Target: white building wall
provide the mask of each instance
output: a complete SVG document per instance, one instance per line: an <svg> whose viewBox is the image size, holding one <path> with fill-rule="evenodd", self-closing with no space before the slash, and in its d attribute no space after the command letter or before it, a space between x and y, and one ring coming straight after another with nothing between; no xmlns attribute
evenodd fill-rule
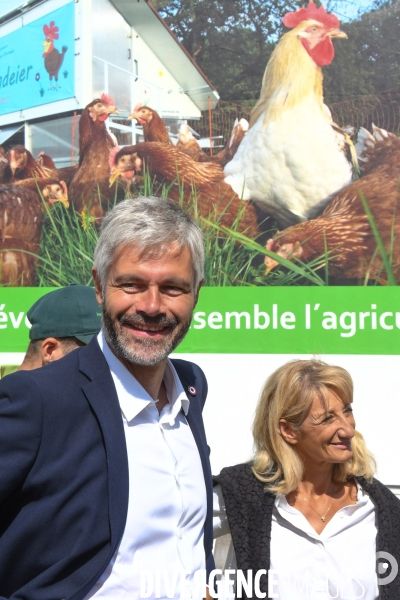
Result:
<svg viewBox="0 0 400 600"><path fill-rule="evenodd" d="M135 85L135 98L136 102L145 102L152 108L160 112L165 117L176 117L186 119L195 118L199 118L201 115L200 111L187 94L184 93L176 79L170 73L165 66L155 55L133 27L132 29L132 41L133 59L138 61L138 70L139 78Z"/></svg>
<svg viewBox="0 0 400 600"><path fill-rule="evenodd" d="M177 81L144 41L135 29L129 25L109 0L93 0L93 98L105 91L111 95L122 114L129 113L137 103L145 103L165 117L184 119L200 117L200 111L188 96L184 92Z"/></svg>
<svg viewBox="0 0 400 600"><path fill-rule="evenodd" d="M93 89L92 98L99 97L105 90L111 95L120 111L131 112L131 77L132 69L131 46L131 29L129 25L108 0L93 0L93 18L92 22L93 40Z"/></svg>

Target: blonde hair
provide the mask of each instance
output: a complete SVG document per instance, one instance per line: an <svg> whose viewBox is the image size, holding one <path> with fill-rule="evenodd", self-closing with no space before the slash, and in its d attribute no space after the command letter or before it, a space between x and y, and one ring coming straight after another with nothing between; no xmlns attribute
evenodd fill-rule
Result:
<svg viewBox="0 0 400 600"><path fill-rule="evenodd" d="M328 394L330 391L345 404L353 402L353 382L349 373L341 367L329 365L321 361L313 359L291 361L278 369L270 376L264 385L256 411L253 426L253 435L255 447L255 455L252 469L256 477L267 484L265 488L276 494L287 494L297 488L303 476L303 463L293 446L284 440L279 431L279 421L284 418L293 430L299 430L308 414L316 395L326 407ZM372 479L376 466L372 454L368 451L363 436L356 430L352 443L352 456L347 462L334 464L333 481L344 482L353 476L362 476L367 479Z"/></svg>

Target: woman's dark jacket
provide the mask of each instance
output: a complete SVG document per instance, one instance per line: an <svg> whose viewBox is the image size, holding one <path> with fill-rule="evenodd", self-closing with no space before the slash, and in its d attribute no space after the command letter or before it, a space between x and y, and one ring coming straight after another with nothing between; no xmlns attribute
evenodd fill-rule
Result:
<svg viewBox="0 0 400 600"><path fill-rule="evenodd" d="M225 502L229 525L237 561L237 568L245 573L251 569L254 577L258 570L268 570L270 563L270 550L272 513L276 496L264 490L265 485L256 478L252 472L250 463L246 463L223 469L216 480L221 486ZM375 479L370 483L358 477L358 482L371 498L376 508L377 524L377 539L376 543L377 551L390 553L398 563L400 569L400 500L385 486ZM379 586L379 600L400 600L400 572L393 582ZM260 590L268 595L268 586L267 575L262 575L260 581ZM389 574L389 570L379 577L378 581ZM250 598L243 592L242 598ZM385 562L381 558L380 563Z"/></svg>

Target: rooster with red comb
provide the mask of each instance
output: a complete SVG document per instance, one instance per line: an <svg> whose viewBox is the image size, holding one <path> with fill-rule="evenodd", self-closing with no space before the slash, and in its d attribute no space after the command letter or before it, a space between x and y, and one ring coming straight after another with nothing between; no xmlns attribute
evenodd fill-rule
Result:
<svg viewBox="0 0 400 600"><path fill-rule="evenodd" d="M225 167L226 181L243 199L255 201L264 212L275 217L281 228L312 218L320 213L336 192L352 181L352 166L346 154L345 136L334 128L329 111L323 102L322 67L331 63L334 57L333 39L348 37L339 28L339 21L335 15L327 13L323 6L317 8L312 0L307 7L287 14L282 23L291 30L282 37L271 57L264 74L260 98L253 110L249 130L233 159Z"/></svg>

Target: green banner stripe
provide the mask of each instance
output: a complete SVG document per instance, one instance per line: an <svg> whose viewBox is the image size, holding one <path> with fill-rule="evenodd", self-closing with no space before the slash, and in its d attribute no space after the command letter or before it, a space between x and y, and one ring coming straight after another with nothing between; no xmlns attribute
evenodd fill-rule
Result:
<svg viewBox="0 0 400 600"><path fill-rule="evenodd" d="M314 354L375 354L400 354L400 288L354 287L338 287L322 288L310 287L270 288L206 288L201 291L200 299L195 311L190 332L177 352L200 353L260 353L283 354L289 353Z"/></svg>
<svg viewBox="0 0 400 600"><path fill-rule="evenodd" d="M38 298L57 288L36 288L0 288L0 352L22 352L26 351L29 341L29 328L26 313Z"/></svg>
<svg viewBox="0 0 400 600"><path fill-rule="evenodd" d="M190 332L176 351L184 353L327 354L347 354L392 355L400 354L400 287L267 287L236 287L216 288L201 289L199 302L195 309ZM0 293L0 352L22 352L26 350L29 340L26 312L40 296L55 288L1 288Z"/></svg>

